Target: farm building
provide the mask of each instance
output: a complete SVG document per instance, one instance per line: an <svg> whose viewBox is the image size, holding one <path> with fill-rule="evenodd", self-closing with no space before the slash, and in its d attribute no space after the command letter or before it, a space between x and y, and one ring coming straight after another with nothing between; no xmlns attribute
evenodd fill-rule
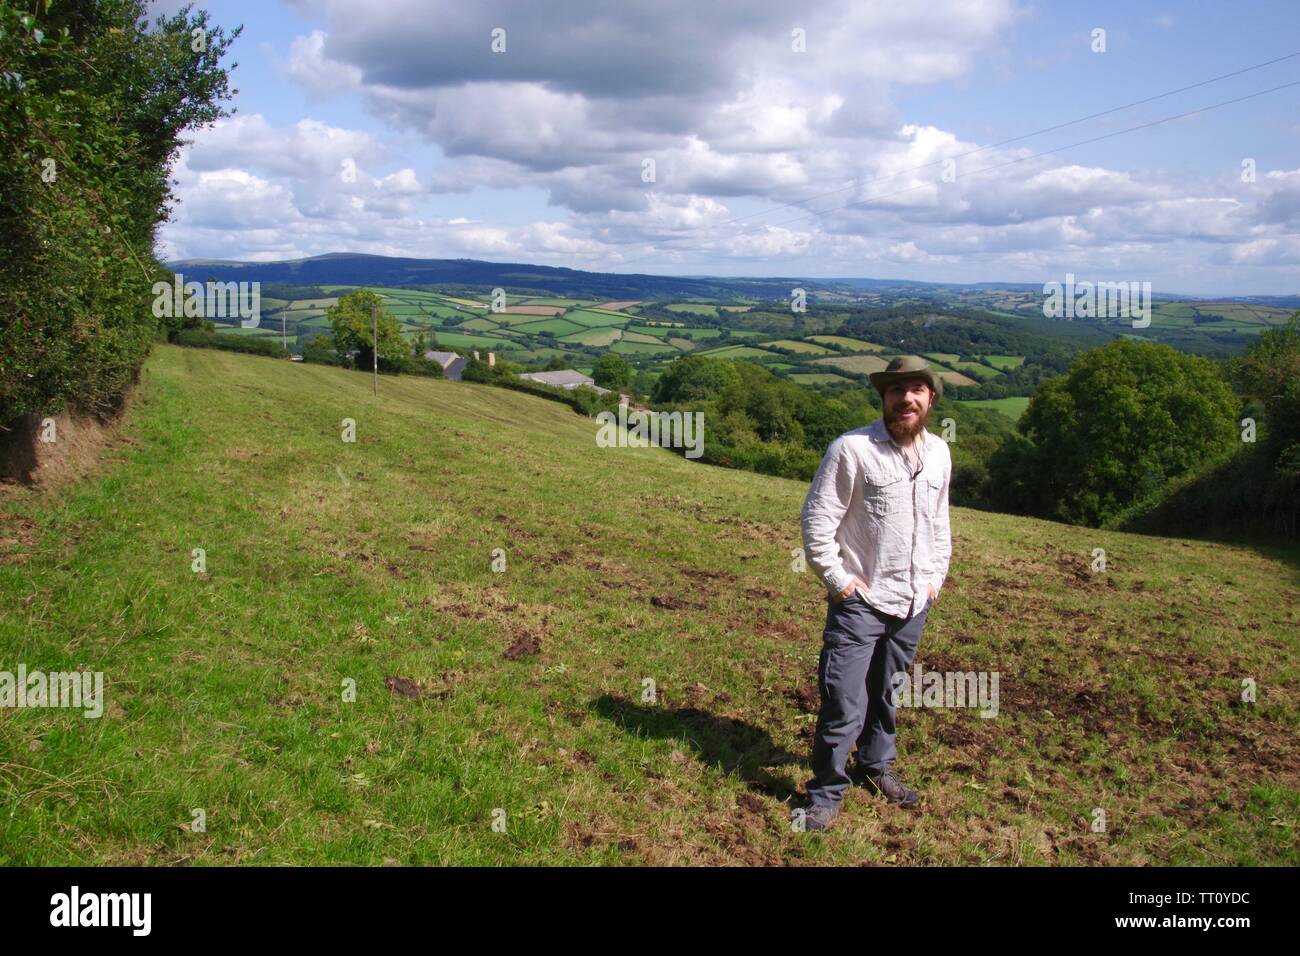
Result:
<svg viewBox="0 0 1300 956"><path fill-rule="evenodd" d="M465 361L462 356L454 352L438 351L428 351L423 354L425 359L436 363L441 367L445 378L452 381L461 381Z"/></svg>
<svg viewBox="0 0 1300 956"><path fill-rule="evenodd" d="M593 379L576 371L567 369L554 371L527 373L521 374L519 378L567 389L572 389L583 386L589 387L601 394L608 394L609 390L596 385Z"/></svg>

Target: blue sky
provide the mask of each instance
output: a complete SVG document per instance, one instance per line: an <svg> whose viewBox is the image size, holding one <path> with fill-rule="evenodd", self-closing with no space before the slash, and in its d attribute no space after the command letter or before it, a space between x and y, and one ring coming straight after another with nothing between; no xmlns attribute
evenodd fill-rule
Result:
<svg viewBox="0 0 1300 956"><path fill-rule="evenodd" d="M170 258L289 259L335 251L534 262L600 271L738 275L856 276L944 281L1048 282L1065 276L1152 281L1157 290L1194 294L1300 294L1300 85L1080 147L1077 142L1300 80L1300 57L1006 146L992 144L1300 51L1300 6L1293 2L1029 3L1007 0L788 4L659 0L447 3L440 0L245 2L226 0L206 6L216 24L245 27L233 49L236 115L196 134L176 166L178 210L160 234L160 254ZM489 49L496 27L505 29L505 52ZM1105 52L1093 51L1097 28L1105 30ZM1242 181L1245 160L1253 160L1254 181Z"/></svg>

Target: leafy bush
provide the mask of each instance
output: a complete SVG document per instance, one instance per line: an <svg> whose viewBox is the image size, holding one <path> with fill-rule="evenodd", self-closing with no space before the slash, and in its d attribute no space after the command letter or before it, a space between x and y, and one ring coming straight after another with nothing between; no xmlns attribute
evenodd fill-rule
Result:
<svg viewBox="0 0 1300 956"><path fill-rule="evenodd" d="M151 310L153 282L171 278L152 258L155 229L168 215L168 167L183 132L227 115L217 104L230 97L227 73L217 65L238 30L228 37L208 24L207 14L185 10L148 28L143 0L24 4L0 1L0 244L0 426L35 413L53 413L69 405L101 416L115 410L161 328ZM205 48L197 53L191 47L193 29L204 30Z"/></svg>
<svg viewBox="0 0 1300 956"><path fill-rule="evenodd" d="M291 354L282 347L277 339L214 333L192 330L180 330L173 339L173 343L184 346L219 349L241 353L263 355L280 358L287 358Z"/></svg>

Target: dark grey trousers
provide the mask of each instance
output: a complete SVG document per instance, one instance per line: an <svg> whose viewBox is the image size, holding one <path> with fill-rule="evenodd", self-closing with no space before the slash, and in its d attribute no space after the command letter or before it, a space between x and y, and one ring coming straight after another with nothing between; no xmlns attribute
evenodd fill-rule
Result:
<svg viewBox="0 0 1300 956"><path fill-rule="evenodd" d="M806 787L812 805L836 806L843 798L851 782L846 770L848 757L856 745L858 766L873 775L887 770L896 757L896 714L892 699L892 675L907 671L912 664L931 603L908 619L896 618L878 611L856 593L840 603L829 602L818 671L821 704L812 753L813 776Z"/></svg>

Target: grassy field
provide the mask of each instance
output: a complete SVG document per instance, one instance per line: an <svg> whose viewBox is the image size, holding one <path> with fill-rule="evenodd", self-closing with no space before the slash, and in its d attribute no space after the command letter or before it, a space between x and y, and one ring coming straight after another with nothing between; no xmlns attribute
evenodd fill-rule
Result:
<svg viewBox="0 0 1300 956"><path fill-rule="evenodd" d="M565 312L565 319L582 326L589 327L622 326L629 323L632 317L625 314L609 313L581 309Z"/></svg>
<svg viewBox="0 0 1300 956"><path fill-rule="evenodd" d="M831 354L833 350L816 344L794 340L767 340L764 345L784 349L798 353L814 355L824 355Z"/></svg>
<svg viewBox="0 0 1300 956"><path fill-rule="evenodd" d="M675 353L678 349L671 344L655 341L640 342L633 340L629 340L626 332L622 339L611 346L610 351L621 354L636 356L643 355L650 355L664 353Z"/></svg>
<svg viewBox="0 0 1300 956"><path fill-rule="evenodd" d="M841 376L831 373L796 373L789 376L791 380L803 385L838 384L851 381Z"/></svg>
<svg viewBox="0 0 1300 956"><path fill-rule="evenodd" d="M937 373L944 382L949 384L963 386L974 385L978 382L973 378L959 372L939 369Z"/></svg>
<svg viewBox="0 0 1300 956"><path fill-rule="evenodd" d="M825 365L840 369L852 373L861 374L884 370L888 364L888 360L876 355L859 355L861 356L838 357L819 359L813 360L811 364L820 366Z"/></svg>
<svg viewBox="0 0 1300 956"><path fill-rule="evenodd" d="M978 407L992 408L1002 413L1017 422L1030 403L1030 398L1026 396L995 399L967 400L961 403Z"/></svg>
<svg viewBox="0 0 1300 956"><path fill-rule="evenodd" d="M609 327L603 328L590 328L562 337L561 342L573 342L584 345L595 346L608 346L619 340L623 334L621 329Z"/></svg>
<svg viewBox="0 0 1300 956"><path fill-rule="evenodd" d="M741 345L726 345L702 351L700 354L717 358L737 359L742 358L778 358L778 353L771 352L760 348Z"/></svg>
<svg viewBox="0 0 1300 956"><path fill-rule="evenodd" d="M849 337L833 335L815 335L808 337L809 341L838 346L851 351L883 351L885 347L863 340Z"/></svg>
<svg viewBox="0 0 1300 956"><path fill-rule="evenodd" d="M552 332L558 336L582 332L585 327L562 318L556 318L516 325L519 330L533 334L544 332Z"/></svg>
<svg viewBox="0 0 1300 956"><path fill-rule="evenodd" d="M923 814L893 808L855 788L833 830L792 833L788 802L807 777L824 601L815 579L792 569L804 484L692 463L659 449L598 448L595 423L559 404L492 387L414 378L383 378L376 400L368 374L206 350L160 347L148 363L125 425L93 477L57 491L7 490L0 504L0 670L82 668L105 673L104 717L44 709L0 709L0 864L914 864L1296 864L1299 557L1239 547L1109 533L954 508L955 560L917 655L926 670L997 670L1002 683L999 715L933 708L901 710L899 771L924 794ZM1257 681L1258 703L1239 702L1244 678ZM1105 548L1108 570L1091 574L1092 549ZM356 443L341 441L342 419L356 420ZM1094 807L1106 811L1106 831L1093 833ZM206 571L193 571L194 548L206 549Z"/></svg>
<svg viewBox="0 0 1300 956"><path fill-rule="evenodd" d="M986 358L997 367L1004 370L1018 367L1023 364L1025 360L1023 356L987 355Z"/></svg>

